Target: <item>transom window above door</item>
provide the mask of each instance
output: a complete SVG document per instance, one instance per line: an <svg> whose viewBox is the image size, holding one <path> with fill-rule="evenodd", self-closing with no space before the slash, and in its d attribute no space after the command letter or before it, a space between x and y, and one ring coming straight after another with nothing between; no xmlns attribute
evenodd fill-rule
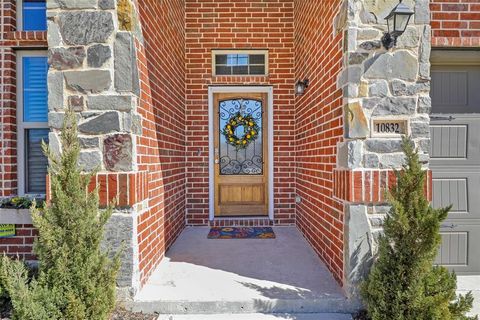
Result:
<svg viewBox="0 0 480 320"><path fill-rule="evenodd" d="M212 57L213 67L212 65L213 75L266 75L268 68L268 50L212 50Z"/></svg>

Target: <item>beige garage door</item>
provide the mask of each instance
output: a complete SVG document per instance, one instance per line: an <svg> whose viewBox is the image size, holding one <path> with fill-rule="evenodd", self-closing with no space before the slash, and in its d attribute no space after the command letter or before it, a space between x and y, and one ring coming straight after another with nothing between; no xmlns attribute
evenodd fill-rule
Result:
<svg viewBox="0 0 480 320"><path fill-rule="evenodd" d="M458 52L447 59L445 54L436 61L432 59L432 88L431 92L432 102L431 127L431 160L430 164L433 174L433 206L438 207L452 205L452 209L447 219L442 225L442 243L436 262L453 270L458 274L480 274L480 65L475 64L471 57L477 57L480 64L480 52L472 52L466 53Z"/></svg>

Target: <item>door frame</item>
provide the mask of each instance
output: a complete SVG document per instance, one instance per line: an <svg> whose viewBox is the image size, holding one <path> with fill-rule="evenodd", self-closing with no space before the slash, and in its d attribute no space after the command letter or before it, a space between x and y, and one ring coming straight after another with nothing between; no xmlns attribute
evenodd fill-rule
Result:
<svg viewBox="0 0 480 320"><path fill-rule="evenodd" d="M268 215L270 220L274 220L274 197L273 174L274 170L273 143L273 86L227 86L209 86L208 91L208 115L209 135L208 139L209 155L208 159L209 163L209 220L212 221L215 219L214 209L215 211L215 192L214 157L214 138L213 133L214 129L213 98L214 94L219 93L267 93L268 97L267 107L268 137L267 141L268 147ZM222 217L222 219L229 219L226 217Z"/></svg>

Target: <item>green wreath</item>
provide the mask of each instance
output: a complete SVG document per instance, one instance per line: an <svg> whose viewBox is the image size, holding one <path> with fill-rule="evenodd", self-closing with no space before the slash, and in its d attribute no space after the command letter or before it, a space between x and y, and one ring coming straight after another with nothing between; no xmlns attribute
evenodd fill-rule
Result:
<svg viewBox="0 0 480 320"><path fill-rule="evenodd" d="M243 116L238 112L231 117L223 128L222 133L225 137L228 144L234 146L237 150L241 149L245 149L251 142L256 140L258 136L260 129L258 125L254 119L251 114ZM235 134L236 129L240 126L243 126L244 130L244 135L240 137Z"/></svg>

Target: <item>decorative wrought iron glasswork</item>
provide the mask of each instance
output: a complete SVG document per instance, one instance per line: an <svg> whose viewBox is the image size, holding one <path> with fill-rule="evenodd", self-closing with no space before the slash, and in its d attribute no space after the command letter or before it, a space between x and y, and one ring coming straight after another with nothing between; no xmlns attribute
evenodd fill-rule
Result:
<svg viewBox="0 0 480 320"><path fill-rule="evenodd" d="M259 175L263 174L264 161L263 156L263 104L261 100L247 99L232 99L230 100L224 100L219 102L219 129L217 134L219 134L219 147L220 175ZM230 119L238 113L245 117L251 116L255 121L258 127L257 138L249 143L245 148L238 149L228 143L224 134L222 134L222 130L229 123ZM235 136L240 137L245 136L245 126L239 126L235 128Z"/></svg>

